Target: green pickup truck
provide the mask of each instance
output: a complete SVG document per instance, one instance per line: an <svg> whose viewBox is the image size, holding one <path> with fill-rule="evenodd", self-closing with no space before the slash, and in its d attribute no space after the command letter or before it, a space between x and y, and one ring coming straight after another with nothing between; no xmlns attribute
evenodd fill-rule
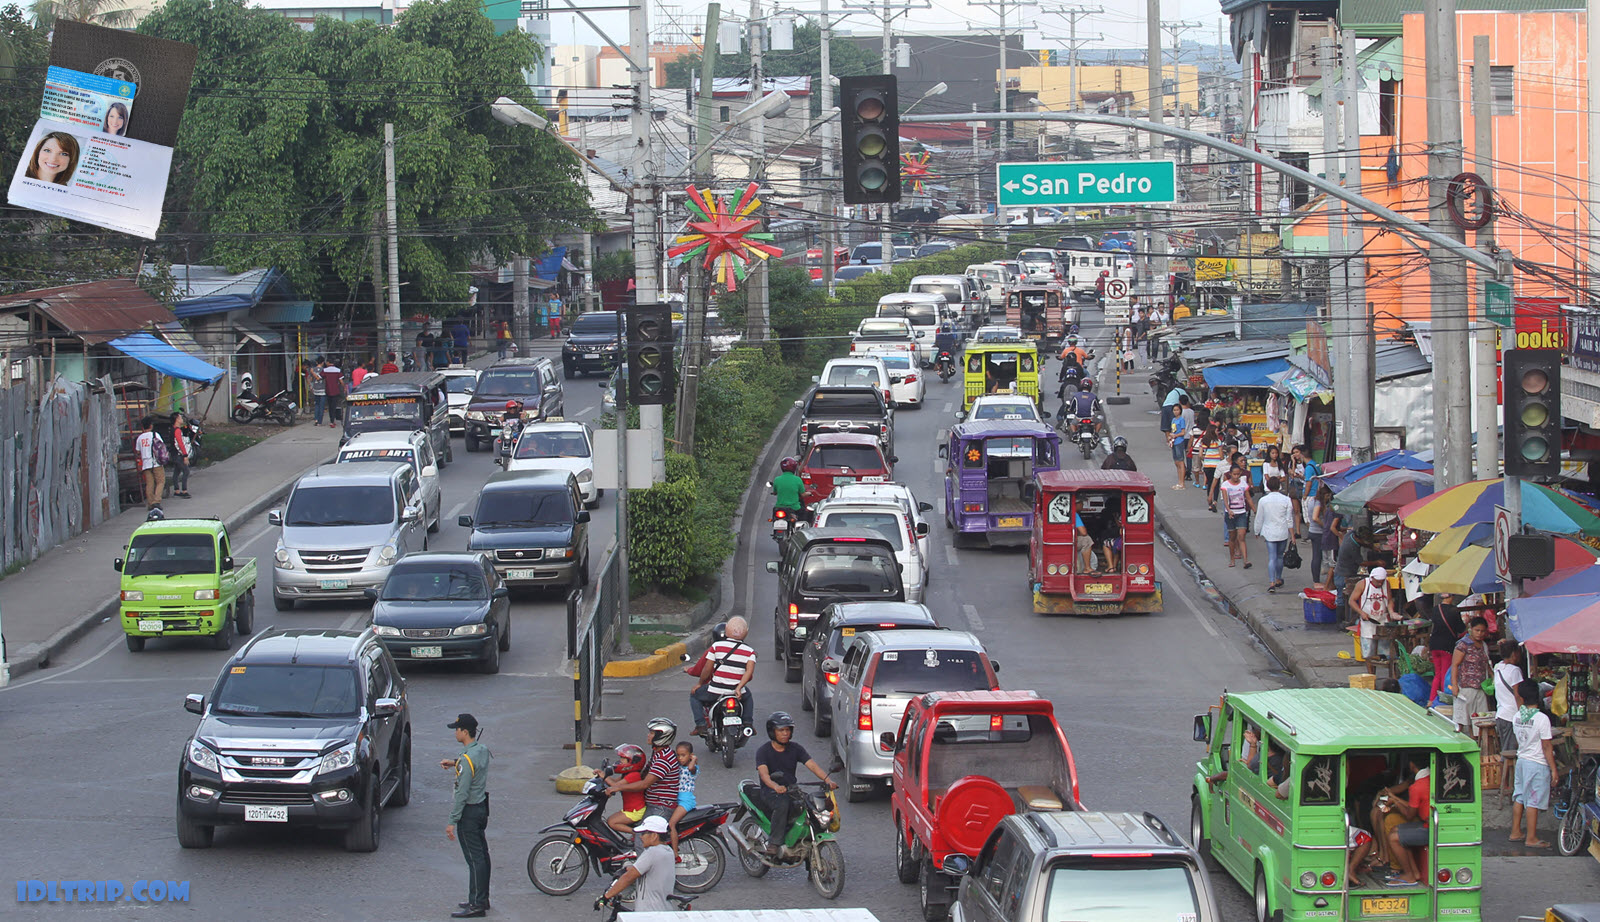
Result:
<svg viewBox="0 0 1600 922"><path fill-rule="evenodd" d="M141 524L131 535L125 558L116 558L114 566L121 573L120 616L129 651L142 652L147 638L165 636L211 636L216 649L229 649L235 634L246 635L252 632L257 568L255 559L236 560L232 555L226 527L215 518L168 519Z"/></svg>

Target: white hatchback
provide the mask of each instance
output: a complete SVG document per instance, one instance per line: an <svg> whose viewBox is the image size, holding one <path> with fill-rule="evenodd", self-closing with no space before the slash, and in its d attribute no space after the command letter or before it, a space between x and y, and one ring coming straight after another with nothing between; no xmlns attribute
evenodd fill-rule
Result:
<svg viewBox="0 0 1600 922"><path fill-rule="evenodd" d="M581 422L558 419L527 423L518 438L506 467L506 471L547 470L571 472L576 478L581 499L586 506L594 506L602 492L594 485L593 436L587 425Z"/></svg>
<svg viewBox="0 0 1600 922"><path fill-rule="evenodd" d="M874 529L882 533L893 546L906 594L906 601L919 602L923 600L929 572L918 539L927 535L928 527L926 522L918 524L899 501L891 498L875 499L837 498L830 496L815 505L812 511L816 527L857 527Z"/></svg>

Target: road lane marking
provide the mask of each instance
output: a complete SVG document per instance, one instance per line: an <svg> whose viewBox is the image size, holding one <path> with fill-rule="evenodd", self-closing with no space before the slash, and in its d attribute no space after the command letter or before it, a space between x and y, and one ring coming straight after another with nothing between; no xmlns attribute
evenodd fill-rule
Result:
<svg viewBox="0 0 1600 922"><path fill-rule="evenodd" d="M52 674L10 685L0 689L0 691L13 690L48 681L68 675L94 663L118 647L125 645L125 641L122 637L118 637L92 657L76 665Z"/></svg>
<svg viewBox="0 0 1600 922"><path fill-rule="evenodd" d="M942 412L947 413L951 413L953 410L953 401L946 401L943 406Z"/></svg>
<svg viewBox="0 0 1600 922"><path fill-rule="evenodd" d="M448 513L443 517L448 521L455 521L460 513L469 505L476 501L477 496L473 496L464 500L458 504Z"/></svg>
<svg viewBox="0 0 1600 922"><path fill-rule="evenodd" d="M970 629L974 631L980 631L984 630L984 623L974 604L963 604L963 610L968 621Z"/></svg>
<svg viewBox="0 0 1600 922"><path fill-rule="evenodd" d="M944 470L944 460L935 455L932 461L932 469L935 476L937 477L943 474Z"/></svg>
<svg viewBox="0 0 1600 922"><path fill-rule="evenodd" d="M342 622L340 629L348 631L354 629L357 623L371 615L370 611L358 611L354 612Z"/></svg>

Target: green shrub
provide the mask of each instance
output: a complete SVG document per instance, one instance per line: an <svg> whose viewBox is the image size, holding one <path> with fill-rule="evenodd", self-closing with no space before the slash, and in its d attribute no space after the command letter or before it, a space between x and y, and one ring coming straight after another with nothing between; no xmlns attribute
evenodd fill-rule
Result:
<svg viewBox="0 0 1600 922"><path fill-rule="evenodd" d="M629 561L631 581L635 586L681 588L691 572L692 545L682 539L693 528L698 484L692 459L679 455L668 454L668 479L643 490L631 490L629 499L630 527Z"/></svg>

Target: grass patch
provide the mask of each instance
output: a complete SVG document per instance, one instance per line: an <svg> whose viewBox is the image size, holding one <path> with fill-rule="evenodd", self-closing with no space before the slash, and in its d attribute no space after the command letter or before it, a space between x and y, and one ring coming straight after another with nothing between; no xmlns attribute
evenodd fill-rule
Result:
<svg viewBox="0 0 1600 922"><path fill-rule="evenodd" d="M662 632L630 632L629 639L634 652L642 654L653 654L656 650L681 641L681 635Z"/></svg>
<svg viewBox="0 0 1600 922"><path fill-rule="evenodd" d="M268 431L263 429L260 433L239 431L214 431L205 434L202 456L195 467L201 469L226 459L260 442L278 430Z"/></svg>

